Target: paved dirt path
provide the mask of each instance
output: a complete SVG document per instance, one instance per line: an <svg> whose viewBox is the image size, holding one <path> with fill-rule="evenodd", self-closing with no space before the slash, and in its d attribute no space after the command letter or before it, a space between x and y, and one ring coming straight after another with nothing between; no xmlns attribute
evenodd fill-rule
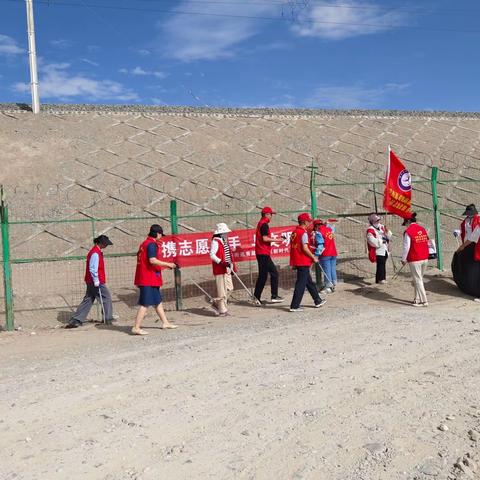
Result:
<svg viewBox="0 0 480 480"><path fill-rule="evenodd" d="M405 304L412 293L406 282L380 289L343 285L320 311L309 307L302 314L290 314L280 307L233 307L234 316L226 320L183 313L171 315L183 327L174 332L151 328L149 338L127 336L127 322L112 330L92 325L76 331L55 330L0 335L0 435L2 447L0 479L106 479L305 479L338 480L479 478L475 457L480 453L471 430L480 430L480 322L478 305L466 298L445 295L454 288L445 280L431 279L444 285L437 295L430 294L431 307L417 310ZM459 457L464 457L459 467L453 467ZM446 424L448 431L437 429Z"/></svg>

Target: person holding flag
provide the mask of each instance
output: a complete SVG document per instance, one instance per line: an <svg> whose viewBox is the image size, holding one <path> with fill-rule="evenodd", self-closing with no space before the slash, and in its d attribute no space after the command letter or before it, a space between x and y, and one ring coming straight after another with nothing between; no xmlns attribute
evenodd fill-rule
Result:
<svg viewBox="0 0 480 480"><path fill-rule="evenodd" d="M402 225L407 227L404 233L402 265L409 264L412 275L415 294L414 300L411 306L418 307L424 307L428 306L428 302L424 285L423 278L428 263L429 253L428 243L429 239L426 229L417 223L416 217L417 213L413 213L404 219Z"/></svg>
<svg viewBox="0 0 480 480"><path fill-rule="evenodd" d="M376 263L376 275L375 280L377 284L383 284L387 283L386 276L386 265L389 254L389 243L392 237L392 232L380 223L381 218L377 214L373 213L368 216L368 221L370 225L366 232L366 236L369 258L372 263Z"/></svg>

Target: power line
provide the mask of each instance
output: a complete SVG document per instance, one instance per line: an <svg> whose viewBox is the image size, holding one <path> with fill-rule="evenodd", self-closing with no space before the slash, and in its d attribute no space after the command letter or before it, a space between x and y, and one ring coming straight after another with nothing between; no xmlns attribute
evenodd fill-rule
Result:
<svg viewBox="0 0 480 480"><path fill-rule="evenodd" d="M175 15L198 16L226 18L232 18L271 21L291 21L284 17L275 17L248 15L231 14L225 13L203 12L162 9L155 9L132 7L125 7L114 5L101 5L70 3L62 1L57 1L53 2L48 0L37 0L36 5L52 6L79 7L87 7L97 9L101 9L145 13L162 13ZM299 21L294 22L299 25L305 24L314 25L337 25L380 28L392 28L444 32L480 34L480 30L470 30L445 27L433 27L406 25L402 25L390 23L372 23L350 22L321 21L316 20L303 19ZM4 2L11 2L18 3L22 0L0 0Z"/></svg>
<svg viewBox="0 0 480 480"><path fill-rule="evenodd" d="M309 6L316 6L331 9L344 9L386 11L404 11L416 15L449 14L461 14L470 15L480 13L480 9L453 9L437 8L436 6L428 7L397 5L390 5L390 6L370 4L356 5L346 3L344 4L331 4L327 3L323 0L251 0L188 0L188 4L215 5L223 5L227 6L231 5L252 6L278 6L282 7L295 6L307 8ZM100 8L119 9L124 9L142 11L158 11L147 9L138 9L134 7L123 7L115 5L90 5L93 7L99 6ZM40 0L35 3L52 6L58 5L66 6L67 3L54 0ZM136 2L157 3L169 2L172 0L136 0ZM23 0L0 0L0 2L20 2ZM68 6L81 6L79 4L71 3Z"/></svg>

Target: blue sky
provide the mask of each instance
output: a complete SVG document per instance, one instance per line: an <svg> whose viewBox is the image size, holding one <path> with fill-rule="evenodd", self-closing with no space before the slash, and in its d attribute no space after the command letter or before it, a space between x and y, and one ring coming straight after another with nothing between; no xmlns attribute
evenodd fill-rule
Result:
<svg viewBox="0 0 480 480"><path fill-rule="evenodd" d="M188 0L175 2L163 0L34 0L41 101L45 103L95 103L245 107L358 108L480 111L479 79L480 5L474 0L423 0L419 2L364 0ZM30 102L25 8L24 0L0 0L0 102Z"/></svg>

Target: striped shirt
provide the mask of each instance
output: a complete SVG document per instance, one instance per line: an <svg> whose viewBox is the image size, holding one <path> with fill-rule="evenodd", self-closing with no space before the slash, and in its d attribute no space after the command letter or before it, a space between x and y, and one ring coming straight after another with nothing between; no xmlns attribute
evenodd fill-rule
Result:
<svg viewBox="0 0 480 480"><path fill-rule="evenodd" d="M229 244L228 246L228 241L222 238L222 242L224 247L225 257L225 261L230 264L232 263L232 259Z"/></svg>

